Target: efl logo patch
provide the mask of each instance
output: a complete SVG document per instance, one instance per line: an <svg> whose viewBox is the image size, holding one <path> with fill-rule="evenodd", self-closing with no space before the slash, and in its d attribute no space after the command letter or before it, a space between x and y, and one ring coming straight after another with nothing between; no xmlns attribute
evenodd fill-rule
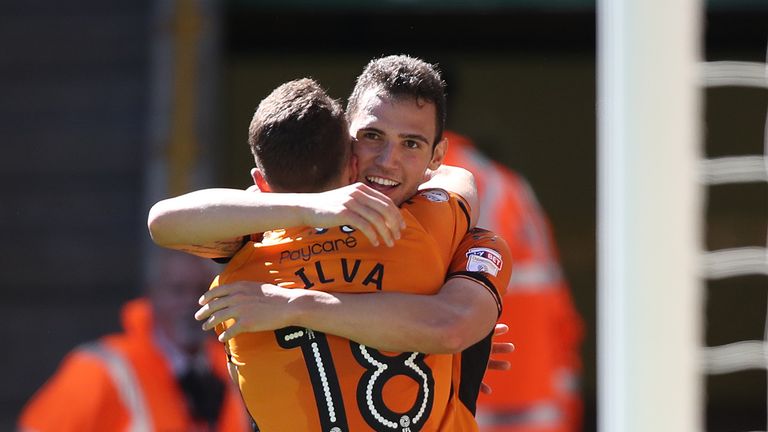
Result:
<svg viewBox="0 0 768 432"><path fill-rule="evenodd" d="M428 190L421 193L421 195L425 197L429 200L433 202L443 202L448 201L449 197L445 191L439 190Z"/></svg>
<svg viewBox="0 0 768 432"><path fill-rule="evenodd" d="M488 273L493 276L497 276L498 272L502 269L503 261L500 254L495 250L487 248L470 248L466 254L468 258L467 266L466 267L467 271L480 272Z"/></svg>

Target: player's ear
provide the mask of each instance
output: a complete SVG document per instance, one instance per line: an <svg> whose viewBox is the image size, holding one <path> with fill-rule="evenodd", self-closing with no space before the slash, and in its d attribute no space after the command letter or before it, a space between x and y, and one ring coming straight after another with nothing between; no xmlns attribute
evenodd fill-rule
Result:
<svg viewBox="0 0 768 432"><path fill-rule="evenodd" d="M255 186L262 192L271 192L270 188L263 174L259 169L255 167L251 169L251 175Z"/></svg>
<svg viewBox="0 0 768 432"><path fill-rule="evenodd" d="M348 183L351 184L357 181L358 175L358 161L357 156L353 153L351 153L349 158L348 165Z"/></svg>
<svg viewBox="0 0 768 432"><path fill-rule="evenodd" d="M433 147L432 157L428 166L429 170L434 170L438 169L443 162L447 150L448 144L448 140L445 136Z"/></svg>

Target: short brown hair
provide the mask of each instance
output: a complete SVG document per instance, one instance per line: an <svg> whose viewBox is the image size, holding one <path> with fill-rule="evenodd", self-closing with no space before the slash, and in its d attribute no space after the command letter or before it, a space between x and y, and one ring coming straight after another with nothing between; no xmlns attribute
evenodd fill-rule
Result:
<svg viewBox="0 0 768 432"><path fill-rule="evenodd" d="M348 125L339 102L333 99L312 79L305 78L288 82L278 87L260 103L250 124L248 141L257 166L271 187L290 192L317 192L325 189L338 179L349 156L350 140Z"/></svg>
<svg viewBox="0 0 768 432"><path fill-rule="evenodd" d="M349 98L346 111L348 120L359 110L362 97L371 88L394 97L411 97L417 100L424 100L435 105L436 113L436 133L434 145L441 141L446 119L446 107L445 84L437 67L420 59L404 55L393 55L371 60L356 81L356 84Z"/></svg>

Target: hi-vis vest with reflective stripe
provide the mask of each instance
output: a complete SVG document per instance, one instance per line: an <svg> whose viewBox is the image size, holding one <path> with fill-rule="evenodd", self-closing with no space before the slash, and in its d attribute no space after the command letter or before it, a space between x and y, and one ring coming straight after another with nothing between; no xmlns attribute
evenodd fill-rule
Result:
<svg viewBox="0 0 768 432"><path fill-rule="evenodd" d="M509 325L510 332L497 339L515 343L515 353L507 357L512 363L512 369L503 373L492 371L486 374L484 380L494 389L491 395L481 394L478 400L478 412L494 426L509 425L509 429L500 428L488 429L494 431L506 430L525 431L524 427L536 427L547 425L549 432L580 430L581 404L577 382L580 369L579 345L583 336L583 324L573 304L568 285L561 272L556 249L548 221L527 181L520 175L486 157L476 149L469 139L458 134L446 131L449 145L444 163L465 168L474 174L478 190L480 218L477 226L493 230L506 240L511 251L514 264L511 280L504 300L505 308L499 321Z"/></svg>
<svg viewBox="0 0 768 432"><path fill-rule="evenodd" d="M144 395L132 366L123 356L120 352L101 342L97 341L79 346L79 351L98 358L104 364L110 375L129 415L130 421L127 431L134 432L144 432L152 430L151 423Z"/></svg>
<svg viewBox="0 0 768 432"><path fill-rule="evenodd" d="M180 386L161 348L155 343L152 307L147 298L128 301L122 309L123 332L106 335L95 342L79 347L67 354L56 371L25 405L18 419L18 429L27 431L54 432L151 431L199 431L208 427L192 418L186 396ZM247 416L239 396L232 386L227 387L219 414L216 427L221 431L244 432L250 430ZM226 359L219 343L210 337L202 347L212 373L225 382L230 381L226 369Z"/></svg>

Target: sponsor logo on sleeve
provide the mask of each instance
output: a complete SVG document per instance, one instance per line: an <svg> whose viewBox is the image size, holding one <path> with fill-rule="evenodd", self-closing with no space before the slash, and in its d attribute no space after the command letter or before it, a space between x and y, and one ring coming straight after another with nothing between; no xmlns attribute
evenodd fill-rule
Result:
<svg viewBox="0 0 768 432"><path fill-rule="evenodd" d="M503 268L503 261L501 255L495 250L488 248L471 248L467 251L466 255L468 259L466 267L467 271L488 273L493 276L497 276L498 272Z"/></svg>
<svg viewBox="0 0 768 432"><path fill-rule="evenodd" d="M445 191L441 190L429 190L421 192L421 195L428 199L429 201L436 202L445 202L449 200L449 195Z"/></svg>

